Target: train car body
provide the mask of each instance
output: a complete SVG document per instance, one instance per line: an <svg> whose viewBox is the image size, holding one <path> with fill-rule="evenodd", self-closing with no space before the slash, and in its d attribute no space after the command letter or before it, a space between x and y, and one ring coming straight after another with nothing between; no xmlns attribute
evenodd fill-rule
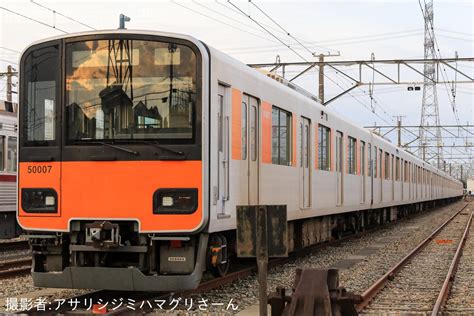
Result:
<svg viewBox="0 0 474 316"><path fill-rule="evenodd" d="M463 188L459 182L374 134L358 127L323 107L313 100L189 36L145 31L114 30L66 35L32 44L22 55L20 70L20 137L19 148L18 221L28 231L34 259L32 274L36 286L160 291L191 289L199 284L203 271L208 269L217 274L225 274L235 242L236 207L240 205L282 204L287 206L290 250L326 240L349 229L362 229L373 222L393 220L408 209L460 196Z"/></svg>
<svg viewBox="0 0 474 316"><path fill-rule="evenodd" d="M17 164L17 125L16 104L6 101L0 101L0 239L7 239L17 237L20 231L16 221L16 189L17 185L16 182L17 178L16 174Z"/></svg>

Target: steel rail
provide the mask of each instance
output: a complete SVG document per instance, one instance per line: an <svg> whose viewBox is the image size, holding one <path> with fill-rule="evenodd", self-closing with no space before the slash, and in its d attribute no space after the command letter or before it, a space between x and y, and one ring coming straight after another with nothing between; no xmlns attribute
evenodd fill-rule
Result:
<svg viewBox="0 0 474 316"><path fill-rule="evenodd" d="M23 259L18 259L7 261L1 262L0 265L0 279L4 279L12 277L24 275L30 273L31 269L31 265L32 259L30 258L21 258Z"/></svg>
<svg viewBox="0 0 474 316"><path fill-rule="evenodd" d="M410 215L402 219L395 222L391 222L375 226L359 232L355 234L345 236L339 239L335 239L324 243L320 243L295 250L286 257L271 259L268 263L268 269L287 263L291 261L308 255L317 250L329 247L334 247L351 240L365 236L387 227L415 217L421 213ZM176 295L188 296L194 294L204 293L209 291L231 283L237 280L250 276L258 271L256 264L254 262L249 266L241 269L237 271L229 273L225 276L204 281L195 289L176 293ZM114 311L108 311L105 315L128 315L131 311L126 307L122 307ZM169 293L152 297L155 299L165 299L169 298ZM134 304L135 307L142 305L143 301L139 301ZM141 310L141 312L151 312L148 310Z"/></svg>
<svg viewBox="0 0 474 316"><path fill-rule="evenodd" d="M458 211L443 223L425 239L408 254L402 259L386 273L374 283L365 291L361 294L361 301L356 306L357 311L361 312L380 291L384 288L386 283L393 278L395 274L401 270L405 265L434 239L442 230L446 226L466 208L470 204L467 203Z"/></svg>
<svg viewBox="0 0 474 316"><path fill-rule="evenodd" d="M27 258L23 258L11 260L0 262L0 270L4 270L16 267L22 267L20 266L30 265L31 267L32 259L33 258L29 257Z"/></svg>
<svg viewBox="0 0 474 316"><path fill-rule="evenodd" d="M436 316L439 314L447 299L451 288L451 286L454 280L455 272L457 268L467 237L469 233L471 224L472 222L473 212L471 212L470 216L462 237L459 243L455 254L450 266L444 282L432 311L431 315Z"/></svg>
<svg viewBox="0 0 474 316"><path fill-rule="evenodd" d="M188 295L208 292L221 286L229 284L239 279L247 277L257 272L257 267L254 261L252 263L243 267L236 271L229 273L225 276L204 281L203 280L197 289L175 293L167 292L144 293L144 292L124 292L104 290L99 290L68 298L65 300L76 300L83 302L88 299L107 298L126 297L136 299L133 305L137 311L140 305L146 306L140 310L140 313L150 311L147 305L141 304L147 300L156 300L169 299L172 294L177 295ZM331 240L327 242L313 245L298 249L291 253L288 258L278 258L269 260L268 266L271 268L299 258L326 247L337 246L347 241L365 236L376 231L415 217L426 212L422 212L413 215L409 215L400 220L375 226L354 234L345 236L340 239ZM134 311L127 307L123 306L113 310L108 310L104 311L104 315L128 315ZM78 310L71 310L71 307L66 304L57 309L52 308L53 314L70 315L77 314ZM43 315L35 310L25 310L19 312L19 314L30 315ZM51 302L46 306L52 307ZM79 309L84 306L78 306Z"/></svg>
<svg viewBox="0 0 474 316"><path fill-rule="evenodd" d="M0 251L13 250L28 249L28 241L26 240L15 240L17 241L12 241L0 242Z"/></svg>

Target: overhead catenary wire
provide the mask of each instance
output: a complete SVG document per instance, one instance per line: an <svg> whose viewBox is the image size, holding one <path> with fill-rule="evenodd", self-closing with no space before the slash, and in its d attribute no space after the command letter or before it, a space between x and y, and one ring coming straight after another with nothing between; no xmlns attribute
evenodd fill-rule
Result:
<svg viewBox="0 0 474 316"><path fill-rule="evenodd" d="M215 2L224 8L230 11L239 15L239 16L243 14L242 13L234 8L235 7L230 7L224 4L217 0L215 0ZM315 47L329 51L330 51L334 50L331 48L319 45L316 45L316 42L312 42L312 45ZM265 26L268 28L280 33L282 33L282 31L276 28L271 26L264 23L261 24ZM311 42L303 41L301 42L309 43ZM287 34L283 32L283 34L284 34L286 35ZM245 17L247 17L246 14Z"/></svg>
<svg viewBox="0 0 474 316"><path fill-rule="evenodd" d="M392 32L376 34L369 35L363 36L355 36L346 38L342 38L330 40L325 40L314 42L306 42L309 47L320 47L331 50L329 48L314 44L318 43L320 44L325 43L337 45L344 45L356 43L362 43L367 42L388 40L392 39L408 37L415 36L423 34L423 30L419 29L415 29L411 30L407 30L398 32ZM248 50L253 51L262 50L270 51L276 48L276 46L271 46L268 45L264 46L242 47L243 46L228 48L228 50Z"/></svg>
<svg viewBox="0 0 474 316"><path fill-rule="evenodd" d="M305 61L309 61L299 53L288 44L287 44L269 30L264 26L249 15L248 15L237 6L234 4L229 0L227 2L239 11L244 15L246 16L261 28L277 40L283 45L289 49L296 55Z"/></svg>
<svg viewBox="0 0 474 316"><path fill-rule="evenodd" d="M16 62L15 62L1 58L0 57L0 61L1 61L12 64L17 65L19 64Z"/></svg>
<svg viewBox="0 0 474 316"><path fill-rule="evenodd" d="M192 8L186 6L181 3L176 2L178 1L171 0L171 4L172 3L181 7L187 10L207 18L229 27L233 28L251 35L274 43L278 43L277 42L269 38L260 35L241 28L223 21L215 18L204 13L198 11Z"/></svg>
<svg viewBox="0 0 474 316"><path fill-rule="evenodd" d="M30 2L49 11L54 13L79 24L88 28L92 30L97 30L97 29L89 25L75 19L59 12L46 6L39 3L34 0L30 0Z"/></svg>
<svg viewBox="0 0 474 316"><path fill-rule="evenodd" d="M63 33L65 34L69 34L70 33L66 31L49 24L36 19L30 17L14 11L4 7L0 7L0 9L16 15L24 18L42 25L53 29Z"/></svg>
<svg viewBox="0 0 474 316"><path fill-rule="evenodd" d="M220 16L230 20L236 23L240 24L253 30L256 30L265 34L266 34L264 31L257 29L251 25L250 25L232 17L221 12L211 7L207 6L200 2L195 0L192 0L193 3L199 6ZM229 9L230 8L226 6L216 0L215 2L227 9ZM236 13L236 11L232 10L231 11L231 12ZM237 12L240 17L242 15L241 14Z"/></svg>
<svg viewBox="0 0 474 316"><path fill-rule="evenodd" d="M6 50L12 52L19 54L21 53L20 51L9 48L8 47L0 46L0 49Z"/></svg>
<svg viewBox="0 0 474 316"><path fill-rule="evenodd" d="M256 8L265 16L282 30L287 35L295 41L302 47L312 55L313 57L316 56L315 52L310 50L309 48L305 46L302 42L295 37L289 32L284 28L261 8L253 1L251 0L249 0L249 4L250 3Z"/></svg>
<svg viewBox="0 0 474 316"><path fill-rule="evenodd" d="M295 51L292 47L284 42L275 35L270 31L264 27L257 21L249 15L244 12L236 5L231 2L231 0L226 1L240 12L245 16L246 16L264 30L275 38L286 47L295 53L298 57L307 62L308 62L308 60L300 54ZM386 123L390 123L382 117L377 113L372 110L366 105L349 92L347 94L353 98L367 109ZM342 89L344 90L344 89L341 85L331 78L324 74L325 77L332 82ZM393 120L392 116L389 116L392 121L394 121ZM388 115L389 114L384 111L384 113Z"/></svg>

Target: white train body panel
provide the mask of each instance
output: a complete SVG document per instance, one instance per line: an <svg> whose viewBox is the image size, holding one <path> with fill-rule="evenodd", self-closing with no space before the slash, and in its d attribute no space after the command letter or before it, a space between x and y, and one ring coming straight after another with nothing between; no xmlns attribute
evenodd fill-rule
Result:
<svg viewBox="0 0 474 316"><path fill-rule="evenodd" d="M210 181L211 199L208 232L224 231L236 228L236 206L258 204L264 205L279 204L287 205L288 220L292 220L369 209L375 209L458 196L462 194L462 186L460 182L376 135L346 120L315 101L214 49L210 48L211 72L211 137L210 141L211 171ZM268 125L272 112L268 113L268 105L290 112L292 117L292 162L290 166L274 164L268 160L268 148L272 149L268 137L269 132L271 141L272 132ZM239 95L242 99L246 94L258 100L258 170L249 166L250 154L244 160L240 157L236 142L241 137L235 133L242 130L242 116ZM300 148L302 134L298 130L304 118L309 119L310 128L309 157L309 205L304 206L302 156ZM317 164L317 147L318 141L317 128L321 124L330 128L330 161L331 171L319 170ZM348 174L348 136L357 139L357 169L355 174ZM335 154L336 135L338 131L343 134L342 169L339 182L335 171L336 159ZM378 156L382 149L382 163L378 158L377 177L370 177L368 143L371 147L373 164L376 147ZM258 190L257 199L249 197L249 178L255 179L256 173L258 177ZM362 173L360 146L361 142L365 142L365 174ZM388 177L384 169L387 153L390 165ZM394 168L398 157L400 166L398 177ZM338 185L342 195L342 203L338 203ZM219 93L224 97L221 110ZM251 151L250 144L247 144L247 152ZM219 128L219 120L223 122Z"/></svg>

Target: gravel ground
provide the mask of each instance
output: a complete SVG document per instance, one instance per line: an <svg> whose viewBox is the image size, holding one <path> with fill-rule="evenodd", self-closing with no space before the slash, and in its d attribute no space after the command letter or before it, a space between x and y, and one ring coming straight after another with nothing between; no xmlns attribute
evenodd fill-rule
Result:
<svg viewBox="0 0 474 316"><path fill-rule="evenodd" d="M470 231L468 236L461 256L452 287L451 288L450 296L445 306L444 314L449 315L474 315L474 220L471 224ZM472 212L473 208L471 203L470 207Z"/></svg>
<svg viewBox="0 0 474 316"><path fill-rule="evenodd" d="M24 237L15 237L17 238L4 239L0 239L0 244L3 243L7 243L17 241L24 241L28 240Z"/></svg>
<svg viewBox="0 0 474 316"><path fill-rule="evenodd" d="M362 292L366 287L385 273L387 268L394 264L411 250L417 243L425 238L439 225L463 205L463 203L455 203L416 217L377 231L357 239L350 240L337 246L330 246L319 250L315 253L292 261L286 264L271 269L268 274L268 291L273 292L279 286L290 289L293 285L296 268L326 268L335 266L338 262L367 248L385 238L395 238L394 242L387 243L375 253L354 266L346 270L340 270L340 285L358 293ZM258 284L256 276L252 276L203 294L190 297L196 302L203 298L208 300L208 303L225 303L224 307L210 307L209 311L224 312L226 306L230 300L239 306L237 312L243 310L252 305L258 304ZM199 309L194 305L189 312L182 311L183 315L191 315ZM181 309L186 310L186 306L180 306Z"/></svg>
<svg viewBox="0 0 474 316"><path fill-rule="evenodd" d="M7 261L9 261L22 258L26 258L31 256L30 253L29 249L25 249L23 250L11 250L0 252L0 263Z"/></svg>
<svg viewBox="0 0 474 316"><path fill-rule="evenodd" d="M325 268L333 266L348 256L353 255L384 238L400 238L395 242L386 244L386 247L346 270L340 270L340 284L353 291L360 292L365 290L366 286L382 275L391 263L404 256L416 244L415 240L421 240L427 237L432 230L453 213L454 209L458 209L462 203L456 203L382 229L363 237L347 241L337 246L331 246L321 249L310 255L292 261L284 265L270 269L268 277L268 292L273 292L277 286L291 288L294 281L294 276L296 268ZM222 315L235 313L243 310L251 305L258 304L258 284L255 275L238 281L210 292L197 295L189 298L186 307L183 299L178 307L180 315L196 315L217 314ZM34 287L30 276L25 276L0 281L0 301L4 302L5 298L12 297L21 298L24 294L31 298L44 297L42 289ZM59 290L48 296L48 301L84 294L86 290ZM239 307L236 311L226 310L229 302ZM391 253L386 255L384 260L379 258L390 248ZM199 310L199 306L203 307L203 299L207 301L205 310ZM171 314L156 309L157 314ZM191 299L193 299L193 306L187 311ZM0 312L4 310L4 306L0 306Z"/></svg>
<svg viewBox="0 0 474 316"><path fill-rule="evenodd" d="M418 313L421 315L430 315L436 301L452 260L454 254L461 238L468 220L465 210L460 215L455 218L419 253L405 266L396 274L394 279L388 282L382 291L374 298L370 304L360 315L386 315L392 313Z"/></svg>

